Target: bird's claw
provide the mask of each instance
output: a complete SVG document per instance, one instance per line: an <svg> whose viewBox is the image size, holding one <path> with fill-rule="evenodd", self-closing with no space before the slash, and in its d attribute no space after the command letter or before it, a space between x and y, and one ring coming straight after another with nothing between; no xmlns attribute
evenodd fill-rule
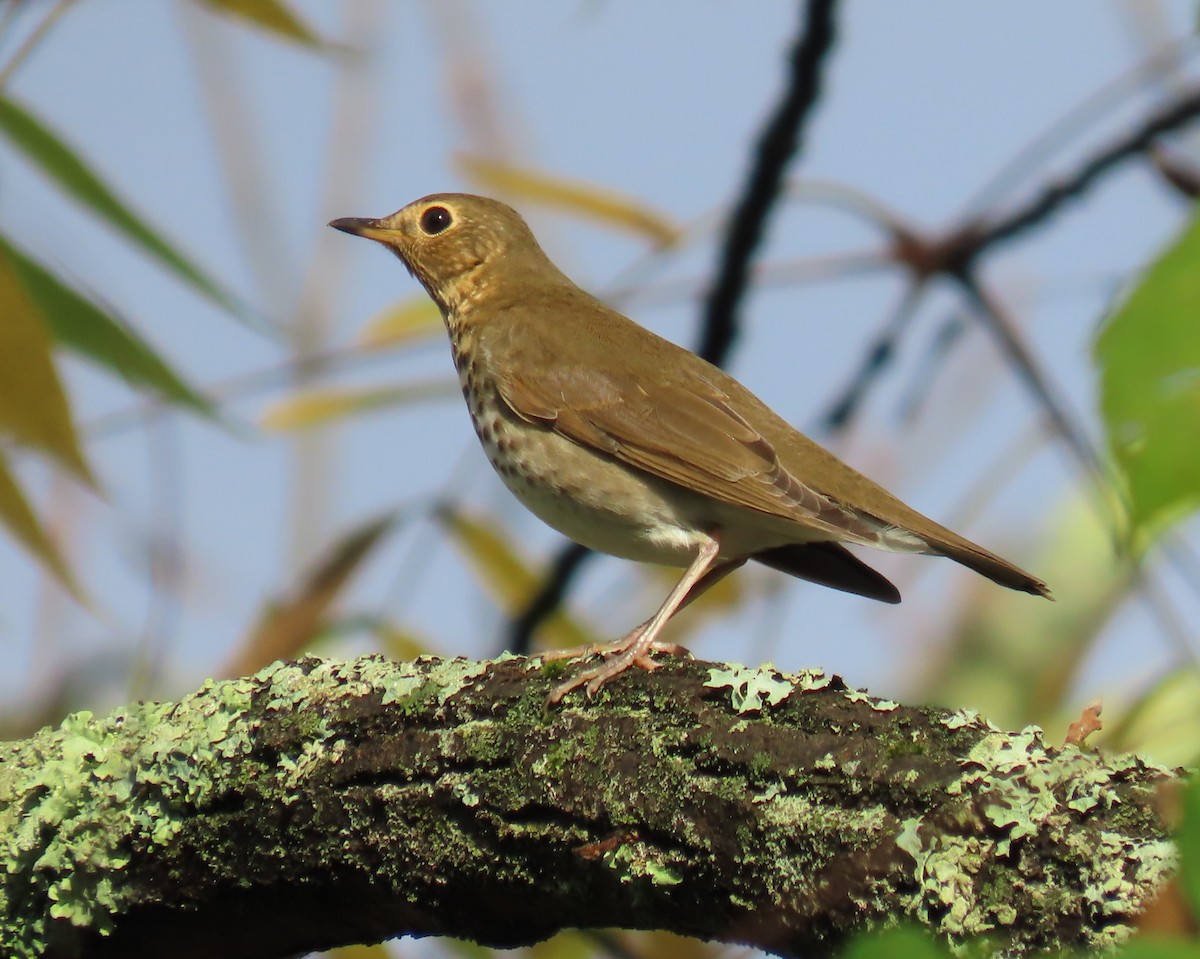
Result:
<svg viewBox="0 0 1200 959"><path fill-rule="evenodd" d="M649 671L660 669L663 664L652 657L652 652L675 656L692 656L686 648L678 644L655 641L642 648L638 648L637 640L640 630L615 643L598 644L585 648L582 652L585 657L601 654L605 662L585 670L555 687L546 698L547 705L556 704L568 693L582 686L588 699L592 699L609 680L632 667L636 667ZM567 658L573 651L559 651L542 656L544 661Z"/></svg>

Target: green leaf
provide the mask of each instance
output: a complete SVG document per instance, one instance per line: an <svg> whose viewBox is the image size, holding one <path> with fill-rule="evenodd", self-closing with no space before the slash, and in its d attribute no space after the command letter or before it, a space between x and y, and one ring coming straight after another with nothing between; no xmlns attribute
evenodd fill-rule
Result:
<svg viewBox="0 0 1200 959"><path fill-rule="evenodd" d="M0 96L0 132L49 178L65 191L196 290L235 316L242 315L242 308L235 300L138 217L113 192L73 149L31 114L9 98Z"/></svg>
<svg viewBox="0 0 1200 959"><path fill-rule="evenodd" d="M1112 959L1196 959L1200 954L1200 946L1195 939L1178 936L1168 937L1154 935L1139 937L1129 942L1112 955Z"/></svg>
<svg viewBox="0 0 1200 959"><path fill-rule="evenodd" d="M1101 404L1111 450L1128 486L1132 528L1137 546L1146 546L1151 538L1200 504L1200 456L1196 456L1196 438L1200 436L1200 218L1198 214L1175 242L1152 265L1098 335L1094 349L1101 371Z"/></svg>
<svg viewBox="0 0 1200 959"><path fill-rule="evenodd" d="M949 959L951 954L947 948L933 939L927 932L914 928L896 928L855 938L840 955L841 959Z"/></svg>
<svg viewBox="0 0 1200 959"><path fill-rule="evenodd" d="M281 0L202 0L204 6L236 16L284 39L315 48L324 46L323 41Z"/></svg>
<svg viewBox="0 0 1200 959"><path fill-rule="evenodd" d="M0 254L0 361L0 441L11 441L46 453L84 482L94 486L94 481L79 444L68 403L51 356L51 338L38 310L28 295L7 258Z"/></svg>
<svg viewBox="0 0 1200 959"><path fill-rule="evenodd" d="M0 522L16 540L40 561L77 600L86 605L86 598L57 547L36 516L10 470L5 458L0 453Z"/></svg>
<svg viewBox="0 0 1200 959"><path fill-rule="evenodd" d="M217 416L214 407L190 386L131 328L120 319L67 285L41 265L0 237L0 256L6 257L57 343L123 378L133 387L152 390L167 401L192 408L209 416Z"/></svg>
<svg viewBox="0 0 1200 959"><path fill-rule="evenodd" d="M1181 860L1181 886L1191 906L1193 916L1200 917L1200 779L1193 778L1183 793L1183 817L1176 838Z"/></svg>

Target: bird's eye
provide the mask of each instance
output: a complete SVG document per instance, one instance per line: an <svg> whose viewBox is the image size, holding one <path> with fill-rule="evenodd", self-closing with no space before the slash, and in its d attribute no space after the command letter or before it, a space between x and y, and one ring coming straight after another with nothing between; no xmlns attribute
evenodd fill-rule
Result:
<svg viewBox="0 0 1200 959"><path fill-rule="evenodd" d="M422 213L420 220L421 229L428 235L436 235L446 230L452 224L452 216L446 208L439 206L431 206Z"/></svg>

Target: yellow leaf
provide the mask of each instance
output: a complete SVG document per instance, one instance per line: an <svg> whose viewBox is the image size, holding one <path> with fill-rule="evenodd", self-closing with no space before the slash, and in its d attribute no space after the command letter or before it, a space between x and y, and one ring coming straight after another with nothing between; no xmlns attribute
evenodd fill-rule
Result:
<svg viewBox="0 0 1200 959"><path fill-rule="evenodd" d="M530 568L495 527L479 519L471 517L450 506L443 506L435 515L463 551L483 583L507 615L514 616L523 610L542 583L542 575ZM547 619L543 627L553 648L565 648L595 643L594 637L560 609Z"/></svg>
<svg viewBox="0 0 1200 959"><path fill-rule="evenodd" d="M683 230L664 214L651 208L643 201L589 184L557 178L544 173L523 169L477 157L458 155L455 161L465 175L487 188L525 200L545 205L642 235L657 247L667 248L675 245L682 237Z"/></svg>
<svg viewBox="0 0 1200 959"><path fill-rule="evenodd" d="M377 620L371 627L382 648L385 655L392 659L402 661L412 660L434 651L435 646L412 631Z"/></svg>
<svg viewBox="0 0 1200 959"><path fill-rule="evenodd" d="M37 518L11 472L5 459L0 454L0 522L30 553L34 555L81 604L87 605L87 599L57 547Z"/></svg>
<svg viewBox="0 0 1200 959"><path fill-rule="evenodd" d="M83 481L94 487L95 482L83 456L71 418L68 403L52 359L50 334L36 307L28 296L7 259L0 255L0 366L0 442L9 441L36 449L49 455Z"/></svg>
<svg viewBox="0 0 1200 959"><path fill-rule="evenodd" d="M244 19L264 30L289 40L313 47L323 46L321 39L281 0L203 0L207 6Z"/></svg>
<svg viewBox="0 0 1200 959"><path fill-rule="evenodd" d="M272 405L262 414L261 422L265 429L280 431L307 429L366 412L423 401L438 400L458 396L461 391L457 382L444 376L437 379L386 387L356 388L329 388L306 391Z"/></svg>
<svg viewBox="0 0 1200 959"><path fill-rule="evenodd" d="M358 334L357 343L365 349L387 348L405 344L411 341L424 339L440 332L443 328L438 308L425 294L404 300L389 307L372 318Z"/></svg>
<svg viewBox="0 0 1200 959"><path fill-rule="evenodd" d="M269 663L294 656L309 645L325 624L325 614L340 595L351 577L381 538L394 527L397 515L390 514L358 527L333 543L299 584L292 595L268 608L225 668L223 675L238 676L250 673Z"/></svg>

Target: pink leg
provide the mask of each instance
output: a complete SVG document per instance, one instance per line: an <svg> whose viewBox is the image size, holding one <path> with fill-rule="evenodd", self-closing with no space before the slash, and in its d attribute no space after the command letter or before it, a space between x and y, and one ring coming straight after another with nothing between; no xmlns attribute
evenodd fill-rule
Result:
<svg viewBox="0 0 1200 959"><path fill-rule="evenodd" d="M703 545L694 560L653 617L605 650L611 657L600 665L582 672L553 689L547 699L547 703L555 703L573 689L585 686L589 697L594 695L608 680L635 665L650 669L657 666L648 655L653 649L658 648L658 636L671 616L687 602L694 587L698 586L711 571L715 578L704 584L705 588L726 575L722 569L711 570L720 550L719 542L714 538Z"/></svg>
<svg viewBox="0 0 1200 959"><path fill-rule="evenodd" d="M652 620L647 620L634 629L622 641L597 643L575 648L547 651L537 654L544 661L553 661L565 659L580 658L623 651L626 643L634 641ZM675 610L677 614L697 599L713 586L744 565L748 559L741 559L724 562L721 566L712 567L693 586ZM674 655L687 655L688 651L682 645L655 640L650 651ZM648 668L656 668L652 660L638 663Z"/></svg>

